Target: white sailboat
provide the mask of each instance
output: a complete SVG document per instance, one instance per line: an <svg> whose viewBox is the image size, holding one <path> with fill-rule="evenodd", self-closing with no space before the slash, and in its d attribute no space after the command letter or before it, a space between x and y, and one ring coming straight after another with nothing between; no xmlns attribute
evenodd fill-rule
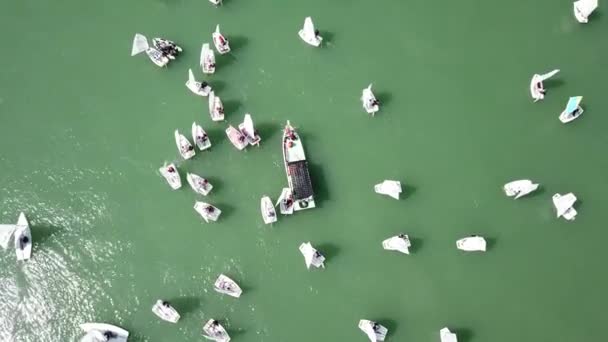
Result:
<svg viewBox="0 0 608 342"><path fill-rule="evenodd" d="M202 217L208 224L210 221L215 222L219 217L221 213L220 209L214 206L204 202L196 201L198 202L195 202L194 208Z"/></svg>
<svg viewBox="0 0 608 342"><path fill-rule="evenodd" d="M526 195L538 189L539 185L534 183L531 180L525 179L523 180L517 180L509 182L504 185L503 189L505 193L508 197L514 197L515 200Z"/></svg>
<svg viewBox="0 0 608 342"><path fill-rule="evenodd" d="M384 341L388 332L388 329L376 322L368 320L361 319L358 325L359 329L363 331L367 336L371 342Z"/></svg>
<svg viewBox="0 0 608 342"><path fill-rule="evenodd" d="M226 134L228 137L230 141L238 150L242 150L246 147L248 143L246 137L238 130L231 125L226 129Z"/></svg>
<svg viewBox="0 0 608 342"><path fill-rule="evenodd" d="M598 5L598 0L580 0L573 3L573 9L574 15L576 19L579 23L588 23L588 17L597 9Z"/></svg>
<svg viewBox="0 0 608 342"><path fill-rule="evenodd" d="M577 213L573 206L577 200L576 196L572 193L570 193L563 195L557 193L553 195L552 199L554 206L556 209L556 214L558 218L561 217L569 221L575 220Z"/></svg>
<svg viewBox="0 0 608 342"><path fill-rule="evenodd" d="M193 146L189 141L184 135L180 134L178 130L175 130L174 135L176 144L179 152L182 157L187 160L192 158L195 154L195 150Z"/></svg>
<svg viewBox="0 0 608 342"><path fill-rule="evenodd" d="M143 52L145 52L151 61L155 64L160 67L165 67L169 62L171 60L160 51L155 48L149 46L147 39L144 35L137 33L134 37L131 56L137 55Z"/></svg>
<svg viewBox="0 0 608 342"><path fill-rule="evenodd" d="M191 173L187 173L187 180L192 189L197 193L198 193L206 197L213 188L212 184L208 182L208 180L198 175Z"/></svg>
<svg viewBox="0 0 608 342"><path fill-rule="evenodd" d="M457 240L456 245L458 249L469 252L478 251L486 252L486 240L480 236L473 235L468 237Z"/></svg>
<svg viewBox="0 0 608 342"><path fill-rule="evenodd" d="M25 261L31 258L32 242L32 238L30 226L25 214L22 211L19 216L16 224L0 224L0 245L3 249L7 249L12 236L14 239L14 245L16 256L18 261Z"/></svg>
<svg viewBox="0 0 608 342"><path fill-rule="evenodd" d="M177 189L181 188L181 179L176 166L172 163L168 165L164 165L163 167L159 168L159 171L173 190L177 190Z"/></svg>
<svg viewBox="0 0 608 342"><path fill-rule="evenodd" d="M102 323L84 323L80 325L81 329L87 333L87 336L95 336L96 339L92 339L89 341L102 342L126 342L129 336L129 332L119 327L110 324ZM100 336L104 339L99 339Z"/></svg>
<svg viewBox="0 0 608 342"><path fill-rule="evenodd" d="M552 77L557 74L561 70L555 69L550 72L541 75L537 74L534 74L530 82L530 91L531 95L535 102L540 101L538 100L543 100L546 92L543 82L544 81Z"/></svg>
<svg viewBox="0 0 608 342"><path fill-rule="evenodd" d="M217 51L221 54L225 54L231 51L228 40L221 33L219 23L212 35L213 42Z"/></svg>
<svg viewBox="0 0 608 342"><path fill-rule="evenodd" d="M566 107L559 116L559 120L563 123L568 123L576 119L581 115L582 115L584 111L580 105L583 98L582 96L578 96L574 97L570 97Z"/></svg>
<svg viewBox="0 0 608 342"><path fill-rule="evenodd" d="M206 150L211 147L211 142L209 137L204 129L199 125L195 122L193 122L192 127L192 137L195 144L201 152L202 151Z"/></svg>
<svg viewBox="0 0 608 342"><path fill-rule="evenodd" d="M174 42L170 40L156 37L152 39L152 44L156 50L160 51L164 55L170 59L173 60L184 50Z"/></svg>
<svg viewBox="0 0 608 342"><path fill-rule="evenodd" d="M203 44L201 49L200 64L203 73L208 74L213 74L215 71L215 56L213 50L210 49L208 43L204 43L206 44Z"/></svg>
<svg viewBox="0 0 608 342"><path fill-rule="evenodd" d="M372 91L372 84L369 84L368 88L363 89L361 99L364 110L365 109L367 113L372 115L372 116L376 115L374 114L379 111L379 102L376 98Z"/></svg>
<svg viewBox="0 0 608 342"><path fill-rule="evenodd" d="M383 182L375 185L374 187L374 191L379 194L386 195L398 200L402 191L402 187L400 181L390 180L384 180Z"/></svg>
<svg viewBox="0 0 608 342"><path fill-rule="evenodd" d="M152 312L156 315L161 319L168 322L172 323L176 323L180 320L180 315L174 307L169 304L171 303L158 299L152 308Z"/></svg>
<svg viewBox="0 0 608 342"><path fill-rule="evenodd" d="M222 0L209 0L213 5L218 6L222 4Z"/></svg>
<svg viewBox="0 0 608 342"><path fill-rule="evenodd" d="M209 110L212 121L223 121L224 119L224 109L223 104L220 98L220 97L215 95L214 91L211 91L209 95Z"/></svg>
<svg viewBox="0 0 608 342"><path fill-rule="evenodd" d="M269 224L273 223L277 221L277 216L276 211L272 203L271 199L267 196L263 196L261 199L260 204L261 213L265 224Z"/></svg>
<svg viewBox="0 0 608 342"><path fill-rule="evenodd" d="M216 320L212 319L208 320L203 327L203 337L210 340L218 342L229 342L230 338L228 334L222 325Z"/></svg>
<svg viewBox="0 0 608 342"><path fill-rule="evenodd" d="M214 291L231 296L237 298L241 297L242 290L236 282L230 278L221 273L214 284Z"/></svg>
<svg viewBox="0 0 608 342"><path fill-rule="evenodd" d="M189 69L188 78L187 82L185 83L186 87L190 90L195 94L203 97L208 96L212 88L211 87L207 82L198 82L195 78L192 69Z"/></svg>
<svg viewBox="0 0 608 342"><path fill-rule="evenodd" d="M238 127L240 132L245 136L247 141L249 145L253 146L255 145L259 146L261 139L255 130L254 127L253 121L250 114L246 113L243 121Z"/></svg>
<svg viewBox="0 0 608 342"><path fill-rule="evenodd" d="M445 327L440 330L440 338L441 342L457 342L457 338L456 334L451 332L447 327Z"/></svg>
<svg viewBox="0 0 608 342"><path fill-rule="evenodd" d="M283 188L281 193L274 207L279 206L280 212L281 214L285 215L289 215L293 214L294 208L294 203L292 193L290 188Z"/></svg>
<svg viewBox="0 0 608 342"><path fill-rule="evenodd" d="M283 132L282 147L285 170L289 187L291 190L293 210L298 211L308 209L315 208L316 204L314 198L314 193L303 145L302 139L288 120Z"/></svg>
<svg viewBox="0 0 608 342"><path fill-rule="evenodd" d="M382 245L385 250L391 250L400 252L405 254L409 254L409 247L411 247L411 243L407 234L400 234L395 236L394 236L383 241Z"/></svg>
<svg viewBox="0 0 608 342"><path fill-rule="evenodd" d="M302 243L299 247L300 251L304 257L306 266L309 270L311 266L319 268L320 267L324 268L325 257L312 246L310 242L305 242L307 243Z"/></svg>
<svg viewBox="0 0 608 342"><path fill-rule="evenodd" d="M303 41L312 46L316 47L320 46L323 39L318 33L318 32L315 28L313 23L311 17L306 17L304 22L303 29L299 30L298 34Z"/></svg>

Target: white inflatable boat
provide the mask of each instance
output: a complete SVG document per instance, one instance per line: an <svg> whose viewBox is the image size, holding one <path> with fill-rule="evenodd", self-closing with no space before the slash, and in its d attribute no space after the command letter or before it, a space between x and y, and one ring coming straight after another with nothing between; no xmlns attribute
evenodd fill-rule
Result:
<svg viewBox="0 0 608 342"><path fill-rule="evenodd" d="M388 332L387 328L373 321L363 319L360 320L358 325L360 330L364 332L367 336L371 342L384 341Z"/></svg>
<svg viewBox="0 0 608 342"><path fill-rule="evenodd" d="M196 81L193 73L192 69L189 69L188 79L186 83L185 84L189 90L190 90L195 94L203 97L208 96L212 88L205 82L200 82Z"/></svg>
<svg viewBox="0 0 608 342"><path fill-rule="evenodd" d="M580 105L583 98L582 96L577 96L575 97L570 97L565 109L562 112L559 117L559 119L563 124L568 123L576 119L581 115L582 115L584 111Z"/></svg>
<svg viewBox="0 0 608 342"><path fill-rule="evenodd" d="M225 54L231 51L228 40L221 34L219 23L212 35L213 42L217 51L221 54Z"/></svg>
<svg viewBox="0 0 608 342"><path fill-rule="evenodd" d="M366 111L367 113L372 115L372 116L376 115L374 114L379 111L379 102L374 95L372 91L372 84L370 84L367 88L363 89L361 99L363 107Z"/></svg>
<svg viewBox="0 0 608 342"><path fill-rule="evenodd" d="M178 130L175 130L174 134L176 145L180 154L183 158L187 160L192 158L195 154L195 151L194 147L184 135L180 134Z"/></svg>
<svg viewBox="0 0 608 342"><path fill-rule="evenodd" d="M80 325L81 329L85 331L90 339L88 341L103 342L126 342L129 336L129 332L119 327L113 325L102 323L84 323Z"/></svg>
<svg viewBox="0 0 608 342"><path fill-rule="evenodd" d="M207 339L218 342L229 342L230 338L223 326L216 320L210 318L203 327L202 331L203 336Z"/></svg>
<svg viewBox="0 0 608 342"><path fill-rule="evenodd" d="M255 132L253 121L250 114L246 112L243 122L238 126L239 130L246 138L248 144L252 146L255 145L259 146L261 139L259 135Z"/></svg>
<svg viewBox="0 0 608 342"><path fill-rule="evenodd" d="M182 184L181 183L181 179L177 169L175 165L171 163L160 168L159 171L173 190L176 190L180 188Z"/></svg>
<svg viewBox="0 0 608 342"><path fill-rule="evenodd" d="M523 180L517 180L509 182L504 185L503 189L505 193L508 197L513 197L517 199L526 195L538 189L539 185L534 183L530 180L525 179Z"/></svg>
<svg viewBox="0 0 608 342"><path fill-rule="evenodd" d="M386 180L381 183L374 185L374 191L379 194L386 195L398 200L402 191L401 183L398 181L390 180Z"/></svg>
<svg viewBox="0 0 608 342"><path fill-rule="evenodd" d="M274 207L279 206L280 212L281 214L285 215L289 215L293 214L294 208L294 203L291 189L289 188L283 188L281 193Z"/></svg>
<svg viewBox="0 0 608 342"><path fill-rule="evenodd" d="M556 214L558 218L561 217L569 221L575 220L577 213L573 206L577 200L576 196L572 192L564 195L557 193L553 195L552 199L554 206L556 209Z"/></svg>
<svg viewBox="0 0 608 342"><path fill-rule="evenodd" d="M187 173L187 180L192 189L197 193L201 194L202 195L207 196L209 193L213 188L212 184L208 182L208 180L198 175L191 173Z"/></svg>
<svg viewBox="0 0 608 342"><path fill-rule="evenodd" d="M210 49L208 43L206 43L202 45L200 60L200 65L203 73L208 74L213 74L215 71L215 56L213 50Z"/></svg>
<svg viewBox="0 0 608 342"><path fill-rule="evenodd" d="M531 95L535 102L540 101L538 100L543 100L546 92L544 86L543 81L544 81L552 77L560 71L558 68L548 73L540 75L536 74L533 75L530 84L530 91Z"/></svg>
<svg viewBox="0 0 608 342"><path fill-rule="evenodd" d="M242 290L235 281L221 273L214 284L214 290L220 293L228 295L237 298L241 297Z"/></svg>
<svg viewBox="0 0 608 342"><path fill-rule="evenodd" d="M394 236L383 241L382 245L385 250L397 251L405 254L409 254L409 247L411 247L411 243L407 234L400 234L395 236Z"/></svg>
<svg viewBox="0 0 608 342"><path fill-rule="evenodd" d="M312 46L316 47L320 46L323 39L318 33L318 32L315 28L313 23L311 17L306 17L304 23L303 28L297 33L303 41Z"/></svg>
<svg viewBox="0 0 608 342"><path fill-rule="evenodd" d="M311 266L319 268L320 267L324 268L325 257L312 246L310 242L306 242L301 244L299 248L300 251L304 257L306 266L309 270Z"/></svg>
<svg viewBox="0 0 608 342"><path fill-rule="evenodd" d="M273 223L277 221L277 216L276 211L273 205L271 200L269 196L265 196L261 198L260 205L261 213L265 224L269 224Z"/></svg>
<svg viewBox="0 0 608 342"><path fill-rule="evenodd" d="M169 62L171 60L160 51L154 48L149 46L148 42L146 37L141 34L137 33L134 38L132 47L132 51L131 56L137 55L143 52L145 52L151 61L155 64L160 67L165 67Z"/></svg>
<svg viewBox="0 0 608 342"><path fill-rule="evenodd" d="M170 305L171 304L166 301L158 299L152 308L152 312L156 315L161 319L168 322L173 323L178 323L180 316L176 309Z"/></svg>
<svg viewBox="0 0 608 342"><path fill-rule="evenodd" d="M440 338L441 342L457 342L457 338L456 334L451 332L447 327L445 327L440 330Z"/></svg>
<svg viewBox="0 0 608 342"><path fill-rule="evenodd" d="M209 110L212 121L223 121L224 119L224 109L223 104L220 98L220 97L215 95L214 91L211 91L209 95Z"/></svg>
<svg viewBox="0 0 608 342"><path fill-rule="evenodd" d="M598 0L580 0L573 3L573 7L574 15L576 19L579 23L588 23L588 17L597 9L598 5Z"/></svg>
<svg viewBox="0 0 608 342"><path fill-rule="evenodd" d="M247 145L247 140L245 136L238 130L232 126L230 125L226 130L226 134L228 137L231 143L239 150L243 150Z"/></svg>
<svg viewBox="0 0 608 342"><path fill-rule="evenodd" d="M474 235L457 240L456 245L458 249L469 252L477 251L481 251L486 252L486 241L483 237Z"/></svg>
<svg viewBox="0 0 608 342"><path fill-rule="evenodd" d="M204 129L199 125L195 122L193 122L192 127L192 137L195 144L201 152L211 147L211 143L210 139Z"/></svg>
<svg viewBox="0 0 608 342"><path fill-rule="evenodd" d="M194 209L201 215L204 220L208 223L211 221L213 222L217 221L221 213L221 210L214 206L204 202L197 201L196 203L195 201Z"/></svg>

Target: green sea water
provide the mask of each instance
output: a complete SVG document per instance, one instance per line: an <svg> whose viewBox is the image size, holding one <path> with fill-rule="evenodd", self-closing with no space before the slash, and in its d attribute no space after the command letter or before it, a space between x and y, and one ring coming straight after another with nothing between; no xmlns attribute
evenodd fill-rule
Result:
<svg viewBox="0 0 608 342"><path fill-rule="evenodd" d="M236 342L367 341L356 325L360 318L375 320L390 328L387 341L439 342L439 329L446 326L458 333L460 342L565 341L601 341L605 336L608 277L605 270L608 178L606 95L607 24L601 7L586 26L575 22L570 1L397 1L328 1L228 0L218 9L205 0L116 1L0 1L0 28L4 34L0 71L0 223L14 223L22 210L30 218L34 242L32 260L17 264L12 249L0 253L0 341L77 341L82 334L77 325L88 321L114 323L132 332L129 341L202 341L201 326L209 318L220 319ZM266 194L275 200L286 183L281 154L281 130L287 119L296 126L304 142L318 206L264 226L259 211L259 199ZM206 78L225 102L227 123L211 123L205 98L194 96L184 85L189 67L203 80L198 63L201 44L209 41L217 23L231 42L233 53L217 57L217 73ZM164 69L157 68L145 56L129 57L134 33L175 39L184 49L184 55ZM214 146L188 162L180 159L172 136L175 128L188 134L193 120L204 125ZM223 129L241 122L246 111L252 114L262 138L261 146L240 153L227 140ZM525 177L542 184L541 191L516 201L506 198L500 189L505 182ZM574 191L579 214L573 223L556 218L550 196ZM549 91L544 101L534 104L527 89L531 75L556 68L562 71L545 85ZM297 246L308 240L328 257L325 270L307 270ZM160 321L149 310L158 297L171 301L183 315L176 326ZM296 35L306 16L311 16L325 39L322 48L307 47ZM455 248L456 239L475 233L487 237L490 249L484 254L464 254ZM240 282L245 293L239 300L215 293L211 286L221 272ZM569 96L583 95L584 115L566 126L557 119ZM382 250L381 240L402 232L409 234L413 244L410 256ZM187 187L185 172L194 172L209 178L215 187L207 198L199 198ZM399 179L406 187L401 201L374 194L373 185L385 179ZM371 82L383 108L373 119L364 113L358 96ZM183 189L172 192L157 171L164 162L175 162L182 175ZM224 212L217 223L205 224L192 208L196 199L216 204Z"/></svg>

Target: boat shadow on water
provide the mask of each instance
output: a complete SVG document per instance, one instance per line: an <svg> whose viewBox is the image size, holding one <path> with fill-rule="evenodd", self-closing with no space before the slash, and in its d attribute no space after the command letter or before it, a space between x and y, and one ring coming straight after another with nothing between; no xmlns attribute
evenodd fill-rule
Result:
<svg viewBox="0 0 608 342"><path fill-rule="evenodd" d="M232 51L235 50L239 50L239 51L245 47L249 42L249 38L245 36L237 35L229 35L228 37L231 50L231 52L227 55L229 55L234 58L236 58L236 57L232 55Z"/></svg>
<svg viewBox="0 0 608 342"><path fill-rule="evenodd" d="M334 43L335 37L335 33L328 31L321 31L320 29L320 35L323 39L322 45L323 44L333 45Z"/></svg>
<svg viewBox="0 0 608 342"><path fill-rule="evenodd" d="M376 320L372 318L369 318L374 321L375 321L388 329L387 337L387 341L390 337L391 336L395 334L395 333L398 329L398 324L395 320L388 318L384 318Z"/></svg>
<svg viewBox="0 0 608 342"><path fill-rule="evenodd" d="M486 249L489 251L494 249L496 245L497 239L492 237L487 237L483 238L486 240Z"/></svg>
<svg viewBox="0 0 608 342"><path fill-rule="evenodd" d="M226 139L226 134L224 129L220 128L205 128L206 133L207 133L212 144L211 148L207 150L203 151L198 151L198 148L197 150L197 154L201 154L203 155L206 153L212 152L214 148L225 143ZM215 186L214 182L212 184Z"/></svg>
<svg viewBox="0 0 608 342"><path fill-rule="evenodd" d="M240 101L236 100L225 100L227 101L223 101L224 111L226 116L233 117L237 119L237 120L241 120L244 118L242 117L244 113L238 113L238 109L240 108L242 104Z"/></svg>
<svg viewBox="0 0 608 342"><path fill-rule="evenodd" d="M420 238L414 237L409 237L409 239L411 243L411 245L409 249L411 254L415 254L421 250L424 245L424 240Z"/></svg>
<svg viewBox="0 0 608 342"><path fill-rule="evenodd" d="M226 83L224 81L218 80L215 80L211 81L206 81L209 82L214 92L219 95L226 87Z"/></svg>
<svg viewBox="0 0 608 342"><path fill-rule="evenodd" d="M313 189L316 207L321 208L324 202L329 199L329 189L322 169L320 165L309 162L308 165L311 181Z"/></svg>
<svg viewBox="0 0 608 342"><path fill-rule="evenodd" d="M375 93L376 98L380 103L380 110L381 112L383 107L387 105L392 101L392 97L391 93L382 91Z"/></svg>
<svg viewBox="0 0 608 342"><path fill-rule="evenodd" d="M58 234L62 229L59 227L51 225L30 225L33 243L33 248L37 245L45 245L47 241L48 241L54 236Z"/></svg>
<svg viewBox="0 0 608 342"><path fill-rule="evenodd" d="M256 125L255 128L260 136L262 140L262 144L264 144L264 141L269 141L277 134L281 131L281 127L279 124L268 122L260 122L262 123Z"/></svg>
<svg viewBox="0 0 608 342"><path fill-rule="evenodd" d="M403 185L403 197L405 198L409 198L415 194L418 188L412 185L406 184L407 185Z"/></svg>
<svg viewBox="0 0 608 342"><path fill-rule="evenodd" d="M543 82L543 86L550 89L557 88L563 85L565 82L564 80L557 78L552 78L544 81ZM551 92L552 91L547 91L547 94L550 94Z"/></svg>
<svg viewBox="0 0 608 342"><path fill-rule="evenodd" d="M336 244L330 243L322 243L317 245L316 246L316 247L328 260L331 263L340 252L340 248Z"/></svg>
<svg viewBox="0 0 608 342"><path fill-rule="evenodd" d="M456 329L451 329L453 333L455 333L459 342L469 342L473 340L474 335L471 329L463 328L454 328Z"/></svg>
<svg viewBox="0 0 608 342"><path fill-rule="evenodd" d="M201 298L194 296L186 296L180 297L170 299L169 301L171 304L180 314L182 316L189 314L199 309L201 305Z"/></svg>
<svg viewBox="0 0 608 342"><path fill-rule="evenodd" d="M209 203L212 204L221 210L221 215L218 220L218 222L223 221L223 220L228 218L234 213L235 209L236 208L232 205L227 203Z"/></svg>

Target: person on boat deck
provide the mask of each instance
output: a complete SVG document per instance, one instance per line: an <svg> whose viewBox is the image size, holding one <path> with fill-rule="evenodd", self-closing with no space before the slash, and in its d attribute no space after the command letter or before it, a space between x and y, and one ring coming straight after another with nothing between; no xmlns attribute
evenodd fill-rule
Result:
<svg viewBox="0 0 608 342"><path fill-rule="evenodd" d="M219 35L219 39L220 43L222 46L226 46L228 44L228 40L227 39L222 36L224 35Z"/></svg>
<svg viewBox="0 0 608 342"><path fill-rule="evenodd" d="M171 166L170 165L167 169L167 171L171 173L175 172L175 169Z"/></svg>
<svg viewBox="0 0 608 342"><path fill-rule="evenodd" d="M169 302L165 301L163 301L162 304L163 306L169 308L167 307L171 307L170 306Z"/></svg>
<svg viewBox="0 0 608 342"><path fill-rule="evenodd" d="M109 340L110 339L116 336L115 335L113 332L109 331L105 331L103 334L104 337Z"/></svg>
<svg viewBox="0 0 608 342"><path fill-rule="evenodd" d="M313 32L315 33L315 37L318 37L320 34L319 30L317 29Z"/></svg>
<svg viewBox="0 0 608 342"><path fill-rule="evenodd" d="M314 255L314 258L321 258L322 256L320 252L316 251Z"/></svg>
<svg viewBox="0 0 608 342"><path fill-rule="evenodd" d="M576 116L578 114L579 110L580 107L578 107L573 111L571 112L571 116Z"/></svg>
<svg viewBox="0 0 608 342"><path fill-rule="evenodd" d="M284 200L285 205L288 207L292 205L293 201L291 198L288 198Z"/></svg>
<svg viewBox="0 0 608 342"><path fill-rule="evenodd" d="M188 145L187 150L190 151L194 150L194 147L192 145Z"/></svg>
<svg viewBox="0 0 608 342"><path fill-rule="evenodd" d="M374 322L373 327L374 332L377 332L375 333L379 332L380 328L380 325L378 323Z"/></svg>
<svg viewBox="0 0 608 342"><path fill-rule="evenodd" d="M203 90L208 87L209 84L205 81L202 81L200 85L200 89Z"/></svg>
<svg viewBox="0 0 608 342"><path fill-rule="evenodd" d="M208 206L204 209L208 212L206 213L213 213L215 210L216 209L212 206Z"/></svg>

